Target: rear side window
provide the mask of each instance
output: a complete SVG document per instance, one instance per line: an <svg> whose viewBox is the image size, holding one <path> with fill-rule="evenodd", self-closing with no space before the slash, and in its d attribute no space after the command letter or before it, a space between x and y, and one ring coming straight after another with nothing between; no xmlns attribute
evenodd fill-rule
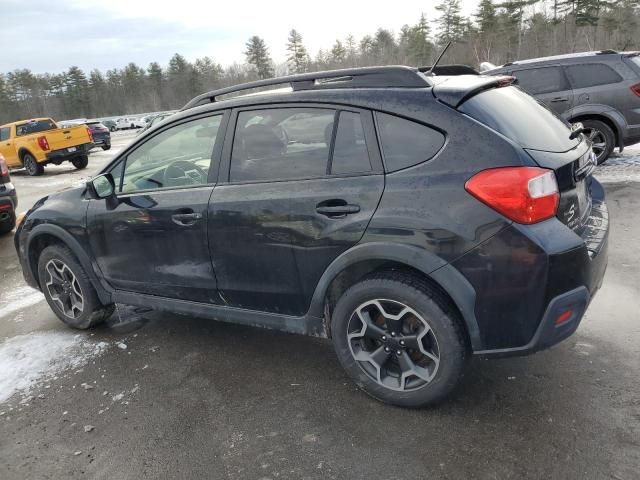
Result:
<svg viewBox="0 0 640 480"><path fill-rule="evenodd" d="M617 83L623 80L617 72L607 65L603 64L577 64L565 67L570 81L574 89Z"/></svg>
<svg viewBox="0 0 640 480"><path fill-rule="evenodd" d="M5 141L9 139L10 137L10 127L6 127L4 128L0 128L0 141Z"/></svg>
<svg viewBox="0 0 640 480"><path fill-rule="evenodd" d="M334 149L331 165L331 174L348 174L369 172L371 169L370 161L365 139L363 126L360 114L346 111L341 111L339 117L338 128L336 134Z"/></svg>
<svg viewBox="0 0 640 480"><path fill-rule="evenodd" d="M516 71L512 74L519 80L518 85L524 90L533 95L567 90L571 89L565 75L560 67L544 67L539 68Z"/></svg>
<svg viewBox="0 0 640 480"><path fill-rule="evenodd" d="M377 112L376 118L386 170L388 173L419 164L431 158L444 146L445 137L442 133L418 123L390 115Z"/></svg>
<svg viewBox="0 0 640 480"><path fill-rule="evenodd" d="M230 170L230 181L270 181L321 177L326 176L336 110L315 108L275 108L260 110L244 111L239 113L234 137Z"/></svg>

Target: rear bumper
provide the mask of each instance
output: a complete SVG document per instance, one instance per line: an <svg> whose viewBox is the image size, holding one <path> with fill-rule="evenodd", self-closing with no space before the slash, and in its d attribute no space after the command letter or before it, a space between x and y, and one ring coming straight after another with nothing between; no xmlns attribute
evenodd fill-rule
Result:
<svg viewBox="0 0 640 480"><path fill-rule="evenodd" d="M93 137L93 145L97 146L108 145L111 143L111 137L109 133L105 132L106 133L95 134L94 132Z"/></svg>
<svg viewBox="0 0 640 480"><path fill-rule="evenodd" d="M9 183L0 184L0 211L13 211L17 208L18 202L17 194L15 189L12 183L8 182Z"/></svg>
<svg viewBox="0 0 640 480"><path fill-rule="evenodd" d="M79 156L86 155L89 151L93 144L89 143L76 146L76 150L70 153L68 149L62 149L49 152L46 155L46 160L50 162L60 162L73 159Z"/></svg>
<svg viewBox="0 0 640 480"><path fill-rule="evenodd" d="M528 226L512 225L478 247L452 263L468 279L476 292L475 313L482 345L473 352L485 356L501 356L524 355L547 348L567 338L577 329L590 302L601 285L607 267L609 219L602 188L595 179L592 184L593 207L585 228L579 235L555 219Z"/></svg>

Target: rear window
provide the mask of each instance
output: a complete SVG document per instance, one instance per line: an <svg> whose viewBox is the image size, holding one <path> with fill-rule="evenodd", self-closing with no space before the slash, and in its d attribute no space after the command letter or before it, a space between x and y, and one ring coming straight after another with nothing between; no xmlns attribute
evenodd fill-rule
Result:
<svg viewBox="0 0 640 480"><path fill-rule="evenodd" d="M387 172L392 172L418 164L431 158L441 149L445 141L445 136L438 131L418 123L394 116L377 112L376 117L385 165Z"/></svg>
<svg viewBox="0 0 640 480"><path fill-rule="evenodd" d="M617 72L607 65L603 64L578 64L574 65L570 65L566 67L567 74L574 89L584 88L601 85L605 85L619 82L623 80L621 76Z"/></svg>
<svg viewBox="0 0 640 480"><path fill-rule="evenodd" d="M18 125L16 128L16 136L22 136L39 132L56 129L57 127L53 121L49 120L37 120Z"/></svg>
<svg viewBox="0 0 640 480"><path fill-rule="evenodd" d="M519 81L518 85L527 92L533 95L568 90L570 88L565 75L560 67L544 67L539 68L516 71L512 73Z"/></svg>
<svg viewBox="0 0 640 480"><path fill-rule="evenodd" d="M579 139L569 140L570 130L566 123L531 97L516 87L505 87L488 90L473 97L463 103L459 110L507 137L525 148L554 152L564 152L573 148L579 143Z"/></svg>

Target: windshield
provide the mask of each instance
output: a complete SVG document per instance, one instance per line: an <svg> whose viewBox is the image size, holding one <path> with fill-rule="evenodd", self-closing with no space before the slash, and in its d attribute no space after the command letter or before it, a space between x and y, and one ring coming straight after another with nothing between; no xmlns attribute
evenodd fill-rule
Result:
<svg viewBox="0 0 640 480"><path fill-rule="evenodd" d="M564 152L573 148L579 143L578 139L571 140L569 137L571 132L566 123L532 97L515 87L504 87L491 89L477 95L462 104L459 110L516 142L525 148L554 152Z"/></svg>

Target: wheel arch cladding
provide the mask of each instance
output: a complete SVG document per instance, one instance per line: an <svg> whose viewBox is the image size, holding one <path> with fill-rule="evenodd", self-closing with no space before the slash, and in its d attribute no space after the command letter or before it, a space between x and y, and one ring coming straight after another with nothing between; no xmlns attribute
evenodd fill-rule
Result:
<svg viewBox="0 0 640 480"><path fill-rule="evenodd" d="M344 253L331 263L322 276L315 290L308 314L321 317L341 293L368 274L381 269L402 269L407 270L425 279L446 296L457 310L463 322L470 346L474 350L482 349L481 339L475 315L475 291L465 277L452 266L431 252L413 246L381 242L359 244ZM327 334L331 335L328 327Z"/></svg>
<svg viewBox="0 0 640 480"><path fill-rule="evenodd" d="M595 120L600 121L604 123L611 128L614 134L614 138L615 146L619 147L622 142L621 127L618 122L609 116L602 113L581 113L574 116L570 119L570 122L581 122L587 120Z"/></svg>
<svg viewBox="0 0 640 480"><path fill-rule="evenodd" d="M62 228L55 225L47 224L42 224L37 226L30 232L26 247L26 257L28 260L28 266L34 279L39 283L38 272L37 266L39 257L44 248L52 244L59 244L67 246L71 251L85 271L91 283L95 289L101 302L106 304L111 302L111 295L100 282L96 276L90 259L77 240Z"/></svg>

